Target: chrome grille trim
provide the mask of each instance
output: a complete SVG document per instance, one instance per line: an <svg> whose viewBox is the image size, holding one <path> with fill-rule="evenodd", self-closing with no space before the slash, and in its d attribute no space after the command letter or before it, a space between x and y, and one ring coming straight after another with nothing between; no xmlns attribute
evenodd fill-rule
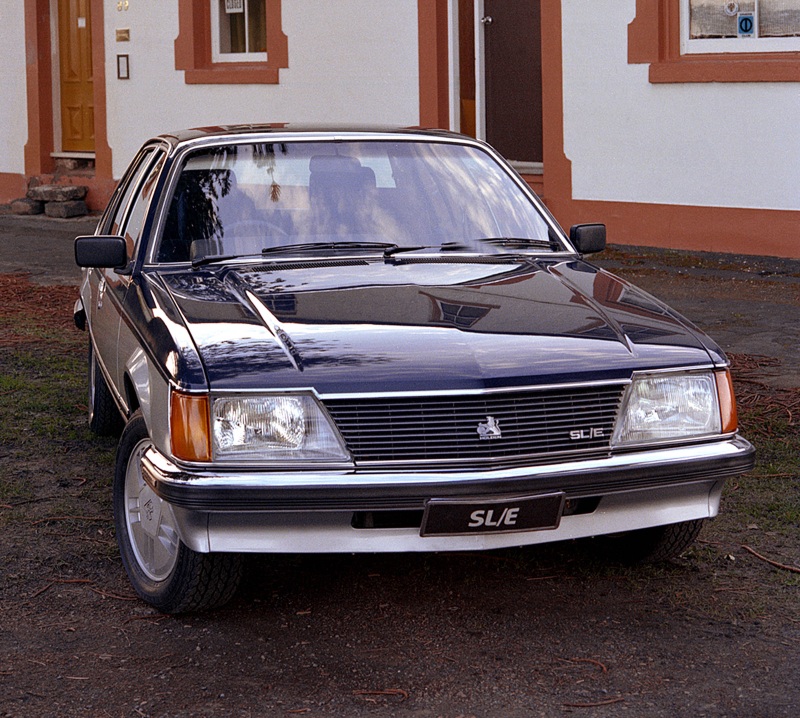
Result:
<svg viewBox="0 0 800 718"><path fill-rule="evenodd" d="M488 395L515 394L531 392L541 392L565 389L620 387L625 387L631 383L631 378L580 382L489 388L402 391L344 393L325 393L317 394L322 401L346 399L356 401L375 398L383 399L406 398L416 397L420 398L443 397L480 397ZM712 368L705 366L681 368L681 371L688 371ZM307 387L299 387L291 391L315 391ZM663 371L676 372L675 368Z"/></svg>
<svg viewBox="0 0 800 718"><path fill-rule="evenodd" d="M497 466L557 459L566 460L579 454L593 453L601 455L609 451L611 438L626 382L603 385L583 385L527 390L448 395L323 398L323 402L335 422L358 466L399 465L454 465ZM480 439L477 429L491 415L499 424L503 436L496 439ZM594 430L602 434L576 439L570 437L570 432Z"/></svg>

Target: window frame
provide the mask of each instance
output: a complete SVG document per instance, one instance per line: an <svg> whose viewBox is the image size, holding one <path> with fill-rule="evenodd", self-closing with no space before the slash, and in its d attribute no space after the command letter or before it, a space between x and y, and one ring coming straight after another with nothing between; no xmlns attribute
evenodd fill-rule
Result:
<svg viewBox="0 0 800 718"><path fill-rule="evenodd" d="M682 33L682 19L686 16L682 11L682 0L636 0L636 16L628 27L628 64L648 64L650 83L749 82L800 82L800 52L767 52L683 53L681 45Z"/></svg>
<svg viewBox="0 0 800 718"><path fill-rule="evenodd" d="M185 84L280 84L279 70L288 67L288 40L282 29L281 0L265 0L267 50L265 59L253 59L249 52L246 59L219 60L214 55L214 46L211 5L210 1L179 0L179 33L174 45L176 70L183 70Z"/></svg>

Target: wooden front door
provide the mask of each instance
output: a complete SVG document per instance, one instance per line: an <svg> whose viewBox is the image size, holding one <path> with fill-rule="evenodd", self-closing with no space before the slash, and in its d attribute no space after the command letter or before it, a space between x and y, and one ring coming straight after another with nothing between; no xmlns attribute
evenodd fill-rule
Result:
<svg viewBox="0 0 800 718"><path fill-rule="evenodd" d="M542 70L540 0L484 0L483 26L485 55L485 116L486 140L508 159L528 163L541 163L543 157L542 134Z"/></svg>
<svg viewBox="0 0 800 718"><path fill-rule="evenodd" d="M93 152L95 148L94 141L94 113L90 0L58 0L59 55L61 106L62 149L66 152L71 151Z"/></svg>

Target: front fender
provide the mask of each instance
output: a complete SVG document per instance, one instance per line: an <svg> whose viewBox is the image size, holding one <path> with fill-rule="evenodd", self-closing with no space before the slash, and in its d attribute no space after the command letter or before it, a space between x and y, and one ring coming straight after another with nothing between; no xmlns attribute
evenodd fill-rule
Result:
<svg viewBox="0 0 800 718"><path fill-rule="evenodd" d="M169 453L170 448L169 431L169 383L157 369L152 360L140 346L128 358L125 365L125 379L128 407L132 413L138 406L141 411L154 445L164 452Z"/></svg>

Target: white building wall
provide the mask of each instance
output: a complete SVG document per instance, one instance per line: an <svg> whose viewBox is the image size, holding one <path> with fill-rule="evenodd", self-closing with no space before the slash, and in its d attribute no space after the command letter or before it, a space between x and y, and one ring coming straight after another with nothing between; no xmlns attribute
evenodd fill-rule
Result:
<svg viewBox="0 0 800 718"><path fill-rule="evenodd" d="M565 153L572 163L573 199L787 210L800 210L800 86L795 83L715 83L651 84L648 80L648 65L630 65L627 61L627 27L635 15L635 0L604 0L595 4L579 0L562 0Z"/></svg>
<svg viewBox="0 0 800 718"><path fill-rule="evenodd" d="M0 140L0 173L24 173L24 147L27 142L26 52L25 45L24 7L22 2L3 2L0 11L0 46L3 60L0 72Z"/></svg>
<svg viewBox="0 0 800 718"><path fill-rule="evenodd" d="M183 71L175 71L174 41L178 34L177 3L130 2L128 11L118 12L112 4L107 7L105 17L108 141L113 153L114 177L119 177L140 145L149 137L167 131L207 125L260 122L417 124L419 120L419 82L417 0L392 0L391 4L372 0L282 0L282 26L288 38L289 67L280 70L280 85L186 85ZM131 80L117 80L116 54L129 54ZM115 37L117 28L130 28L130 41L117 43Z"/></svg>

